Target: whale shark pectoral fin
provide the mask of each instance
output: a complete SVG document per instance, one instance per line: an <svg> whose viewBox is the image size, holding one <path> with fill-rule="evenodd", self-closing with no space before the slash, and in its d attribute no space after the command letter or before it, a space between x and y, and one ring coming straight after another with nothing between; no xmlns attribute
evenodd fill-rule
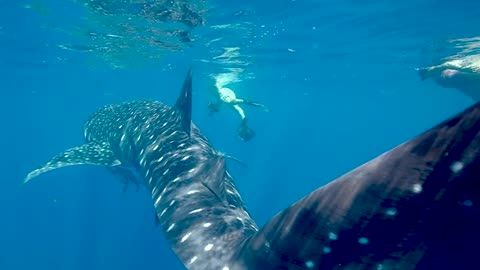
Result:
<svg viewBox="0 0 480 270"><path fill-rule="evenodd" d="M224 153L220 153L220 155L226 158L227 159L228 159L232 160L236 162L245 168L248 168L248 165L243 161L238 158L234 157L235 156L228 155Z"/></svg>
<svg viewBox="0 0 480 270"><path fill-rule="evenodd" d="M101 144L92 142L80 146L69 149L55 156L47 163L41 167L29 173L22 183L26 183L35 177L46 172L59 168L70 166L90 164L92 165L115 166L122 164L115 156L114 152L109 147L106 143Z"/></svg>
<svg viewBox="0 0 480 270"><path fill-rule="evenodd" d="M422 269L434 269L442 260L448 264L468 265L477 259L473 253L468 253L469 247L477 244L480 238L478 231L480 224L480 205L471 202L480 201L479 177L480 173L480 102L461 113L370 161L311 193L275 216L243 246L239 258L245 269L290 269L302 264L309 269L330 269L335 265L341 265L347 268L365 269L365 260L371 265L382 265L388 268L415 269L421 259ZM446 259L442 259L445 249L456 253ZM452 250L451 243L460 243ZM399 243L405 243L399 250Z"/></svg>
<svg viewBox="0 0 480 270"><path fill-rule="evenodd" d="M129 184L134 184L137 192L139 191L142 180L141 182L140 178L131 167L117 166L106 166L107 170L112 174L120 177L120 180L124 186L123 192L125 193L127 191Z"/></svg>
<svg viewBox="0 0 480 270"><path fill-rule="evenodd" d="M175 108L178 112L180 114L182 127L185 131L190 137L191 131L191 123L192 101L192 77L191 70L189 70L186 77L180 94L175 105Z"/></svg>

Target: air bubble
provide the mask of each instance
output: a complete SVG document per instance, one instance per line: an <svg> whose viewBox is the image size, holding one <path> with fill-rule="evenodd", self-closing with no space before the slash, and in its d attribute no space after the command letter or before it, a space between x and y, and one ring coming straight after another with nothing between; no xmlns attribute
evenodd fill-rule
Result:
<svg viewBox="0 0 480 270"><path fill-rule="evenodd" d="M338 238L337 234L336 234L332 232L331 231L328 235L329 239L332 240L337 240Z"/></svg>
<svg viewBox="0 0 480 270"><path fill-rule="evenodd" d="M305 264L307 268L313 268L315 264L314 263L314 262L310 260L311 261L307 261Z"/></svg>
<svg viewBox="0 0 480 270"><path fill-rule="evenodd" d="M358 243L359 243L363 245L368 245L369 243L369 239L364 237L362 237L358 239Z"/></svg>
<svg viewBox="0 0 480 270"><path fill-rule="evenodd" d="M391 216L395 216L397 213L397 209L395 208L390 208L386 210L386 215Z"/></svg>
<svg viewBox="0 0 480 270"><path fill-rule="evenodd" d="M464 205L468 207L472 206L473 204L473 202L469 200L467 200L463 202L463 206Z"/></svg>

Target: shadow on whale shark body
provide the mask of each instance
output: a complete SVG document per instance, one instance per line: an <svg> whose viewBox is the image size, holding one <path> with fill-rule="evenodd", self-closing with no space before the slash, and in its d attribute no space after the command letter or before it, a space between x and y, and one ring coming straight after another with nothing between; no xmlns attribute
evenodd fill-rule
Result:
<svg viewBox="0 0 480 270"><path fill-rule="evenodd" d="M259 229L248 213L235 186L233 179L226 169L224 156L212 147L191 120L192 92L192 79L190 70L176 104L172 108L157 101L143 100L105 106L92 115L84 127L86 144L63 152L25 178L25 182L49 170L72 165L91 164L113 168L132 167L142 176L144 183L151 192L158 219L168 241L187 269L229 270L266 269L467 269L477 261L476 247L480 241L480 189L477 183L480 175L480 103L475 104L461 113L316 190L275 216Z"/></svg>

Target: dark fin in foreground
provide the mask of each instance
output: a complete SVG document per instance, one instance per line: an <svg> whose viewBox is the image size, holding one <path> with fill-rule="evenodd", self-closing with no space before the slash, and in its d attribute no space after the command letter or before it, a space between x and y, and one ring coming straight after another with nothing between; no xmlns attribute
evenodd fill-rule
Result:
<svg viewBox="0 0 480 270"><path fill-rule="evenodd" d="M238 256L238 264L231 269L426 269L469 269L478 262L477 246L480 241L480 102L445 122L348 173L329 184L313 192L277 215L270 221L244 245Z"/></svg>
<svg viewBox="0 0 480 270"><path fill-rule="evenodd" d="M187 132L190 137L191 131L191 123L192 101L192 77L191 70L189 70L185 79L180 95L177 100L175 106L176 109L179 113L181 117L181 121L183 129Z"/></svg>
<svg viewBox="0 0 480 270"><path fill-rule="evenodd" d="M120 165L120 161L116 158L114 153L109 148L108 144L100 144L91 142L68 150L56 156L43 166L29 173L22 183L24 183L41 174L55 169L68 166L89 164L93 165L112 166Z"/></svg>

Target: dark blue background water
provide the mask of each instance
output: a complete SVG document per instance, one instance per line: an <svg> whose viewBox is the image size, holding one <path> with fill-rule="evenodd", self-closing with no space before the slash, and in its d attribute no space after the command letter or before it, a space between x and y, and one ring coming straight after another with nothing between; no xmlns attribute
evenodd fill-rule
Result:
<svg viewBox="0 0 480 270"><path fill-rule="evenodd" d="M210 49L200 42L193 48L181 53L172 52L161 61L135 69L114 70L99 62L96 68L85 63L86 54L61 50L55 46L69 38L42 26L46 21L60 25L74 21L79 12L61 1L48 2L53 8L47 16L22 7L26 2L0 1L0 136L2 176L0 182L0 269L183 269L164 240L161 230L155 226L153 206L147 190L130 187L124 193L122 184L103 168L90 166L70 167L43 175L26 186L19 185L26 174L63 150L83 143L82 126L87 117L102 105L139 98L153 98L173 105L187 69L192 65L194 74L194 121L217 148L248 163L248 170L232 162L229 166L250 212L260 226L276 213L315 189L462 110L474 101L452 89L443 89L429 81L421 82L413 68L431 64L452 52L448 39L479 36L480 6L476 1L419 0L415 1L282 1L236 2L233 6L217 1L218 16L210 14L209 22L218 24L240 19L252 22L249 40L243 35L224 36L227 45L240 46L252 64L246 68L255 78L231 85L239 94L266 103L272 111L268 113L247 108L250 124L258 134L251 142L243 143L236 136L237 116L227 109L209 118L206 107L212 82L208 75L217 72L222 66L197 61L211 58ZM246 9L246 16L239 19L227 15ZM215 36L215 29L198 30ZM167 62L173 67L162 71Z"/></svg>

